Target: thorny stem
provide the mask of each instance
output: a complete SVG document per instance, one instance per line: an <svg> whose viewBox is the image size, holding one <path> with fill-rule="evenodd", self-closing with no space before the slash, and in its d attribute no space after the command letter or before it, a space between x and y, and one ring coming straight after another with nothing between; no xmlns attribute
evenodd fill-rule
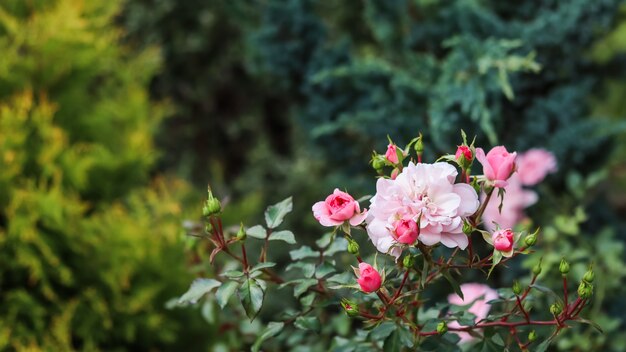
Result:
<svg viewBox="0 0 626 352"><path fill-rule="evenodd" d="M516 296L517 304L521 312L524 314L526 321L530 321L530 319L529 315L525 309L524 308L521 300L519 296L517 294Z"/></svg>
<svg viewBox="0 0 626 352"><path fill-rule="evenodd" d="M567 284L567 280L566 276L563 276L563 281L564 299L564 306L567 307L568 307L568 295Z"/></svg>
<svg viewBox="0 0 626 352"><path fill-rule="evenodd" d="M395 294L392 298L389 304L394 304L394 303L399 296L407 280L410 273L410 270L408 269L406 270L401 283Z"/></svg>
<svg viewBox="0 0 626 352"><path fill-rule="evenodd" d="M495 188L491 188L487 193L485 200L481 205L479 209L468 219L471 225L475 227L477 226L487 206L490 201Z"/></svg>

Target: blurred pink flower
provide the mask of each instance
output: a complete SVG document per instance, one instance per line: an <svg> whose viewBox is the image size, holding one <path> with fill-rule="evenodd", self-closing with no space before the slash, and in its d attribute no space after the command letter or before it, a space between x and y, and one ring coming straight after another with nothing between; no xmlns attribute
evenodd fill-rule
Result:
<svg viewBox="0 0 626 352"><path fill-rule="evenodd" d="M420 234L417 240L426 245L433 245L441 242L445 247L465 249L468 244L467 236L462 232L463 218L473 214L479 206L478 197L474 189L468 184L454 184L457 174L456 168L447 163L421 164L414 164L410 162L394 180L380 178L377 182L377 193L371 200L371 204L367 221L367 232L373 243L380 252L388 253L398 258L401 253L401 249L393 245L398 243L395 234L395 225L398 220L409 220L420 223Z"/></svg>
<svg viewBox="0 0 626 352"><path fill-rule="evenodd" d="M546 177L548 173L554 173L557 169L557 162L555 156L550 152L544 149L530 149L519 156L517 161L519 178L522 184L528 186L536 185Z"/></svg>
<svg viewBox="0 0 626 352"><path fill-rule="evenodd" d="M525 218L524 209L532 205L537 202L538 198L537 194L530 190L523 188L523 185L534 185L543 180L548 173L555 172L557 168L556 159L552 153L543 149L532 149L518 156L517 171L508 179L508 184L505 189L503 204L501 212L498 209L500 202L495 195L487 206L483 215L483 221L487 230L491 232L495 231L496 227L494 223L498 224L500 228L512 228ZM486 195L482 194L481 199L484 201Z"/></svg>
<svg viewBox="0 0 626 352"><path fill-rule="evenodd" d="M465 284L459 285L465 299L463 299L455 293L448 296L448 302L453 305L463 306L472 304L468 310L468 311L476 316L474 322L476 323L486 318L491 307L487 302L498 298L498 293L487 285L475 283L467 283ZM458 335L461 339L458 343L465 343L474 339L468 332L451 332ZM448 324L448 328L458 328L462 327L456 320Z"/></svg>
<svg viewBox="0 0 626 352"><path fill-rule="evenodd" d="M525 217L524 209L534 204L538 199L537 194L533 191L524 189L517 175L515 174L508 180L508 184L505 188L506 191L504 195L502 208L500 213L499 209L500 199L494 195L485 209L482 218L486 229L491 232L496 230L496 223L501 228L512 228ZM481 196L482 202L486 198L484 194Z"/></svg>

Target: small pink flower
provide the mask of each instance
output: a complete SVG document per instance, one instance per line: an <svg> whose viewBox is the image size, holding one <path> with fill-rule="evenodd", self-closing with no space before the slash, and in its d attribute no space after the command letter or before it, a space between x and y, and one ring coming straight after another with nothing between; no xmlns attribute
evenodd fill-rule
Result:
<svg viewBox="0 0 626 352"><path fill-rule="evenodd" d="M546 177L548 173L554 173L557 169L557 162L554 154L544 149L531 149L518 156L518 162L517 160L519 178L522 184L529 186L535 185L542 181Z"/></svg>
<svg viewBox="0 0 626 352"><path fill-rule="evenodd" d="M498 298L498 293L486 285L475 283L468 283L459 285L465 299L463 299L455 294L448 295L448 302L451 304L461 306L472 304L468 311L476 316L474 320L475 323L479 322L487 317L491 306L488 302ZM468 332L453 332L452 333L458 334L461 339L459 342L460 344L468 342L474 339ZM448 324L448 328L458 328L462 327L456 320Z"/></svg>
<svg viewBox="0 0 626 352"><path fill-rule="evenodd" d="M459 145L455 154L455 158L459 161L459 157L463 156L467 161L471 161L473 157L471 150L468 146L462 145L460 147Z"/></svg>
<svg viewBox="0 0 626 352"><path fill-rule="evenodd" d="M499 251L504 252L510 252L513 250L514 240L514 235L513 231L509 228L510 229L506 229L495 231L492 235L492 240L494 248Z"/></svg>
<svg viewBox="0 0 626 352"><path fill-rule="evenodd" d="M390 162L394 164L396 164L400 161L399 160L397 153L397 149L396 145L392 144L389 144L385 155L386 159Z"/></svg>
<svg viewBox="0 0 626 352"><path fill-rule="evenodd" d="M367 293L375 292L380 288L382 281L380 274L370 265L362 261L359 265L359 273L357 281L363 291Z"/></svg>
<svg viewBox="0 0 626 352"><path fill-rule="evenodd" d="M323 201L318 202L313 205L312 209L315 218L319 221L321 225L330 227L334 226L338 226L342 224L346 221L349 221L351 225L356 226L363 222L367 214L367 210L362 211L361 213L359 204L352 196L347 193L343 192L338 189L334 189L336 190Z"/></svg>
<svg viewBox="0 0 626 352"><path fill-rule="evenodd" d="M417 224L415 221L408 219L410 220L399 220L394 223L394 232L396 239L399 243L408 244L413 244L416 240L418 238L419 232Z"/></svg>
<svg viewBox="0 0 626 352"><path fill-rule="evenodd" d="M515 166L516 152L509 153L504 146L498 146L493 148L485 155L484 151L480 148L476 148L476 158L483 166L483 172L486 178L494 183L494 187L504 187L508 184L507 180L515 170Z"/></svg>

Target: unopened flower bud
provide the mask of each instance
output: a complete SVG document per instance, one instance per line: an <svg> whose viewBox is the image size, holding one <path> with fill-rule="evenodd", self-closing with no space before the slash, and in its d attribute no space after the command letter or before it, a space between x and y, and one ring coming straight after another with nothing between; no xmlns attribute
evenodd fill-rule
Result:
<svg viewBox="0 0 626 352"><path fill-rule="evenodd" d="M238 241L242 241L246 239L247 235L245 229L242 222L241 222L240 227L237 233L236 238Z"/></svg>
<svg viewBox="0 0 626 352"><path fill-rule="evenodd" d="M455 156L457 163L462 169L466 170L471 166L473 159L473 154L470 148L466 145L460 145L462 146L458 146Z"/></svg>
<svg viewBox="0 0 626 352"><path fill-rule="evenodd" d="M423 151L424 151L424 147L421 134L420 135L415 144L414 148L417 154L418 155L422 155Z"/></svg>
<svg viewBox="0 0 626 352"><path fill-rule="evenodd" d="M535 330L531 330L528 335L528 341L530 342L534 342L537 338L537 336Z"/></svg>
<svg viewBox="0 0 626 352"><path fill-rule="evenodd" d="M415 259L412 255L408 254L410 255L405 256L403 260L403 266L408 269L413 267L415 260Z"/></svg>
<svg viewBox="0 0 626 352"><path fill-rule="evenodd" d="M359 315L359 312L357 304L345 298L343 298L340 303L347 315L352 317L355 316Z"/></svg>
<svg viewBox="0 0 626 352"><path fill-rule="evenodd" d="M535 245L537 240L537 236L536 233L532 233L534 234L530 234L525 237L524 242L527 247L531 247Z"/></svg>
<svg viewBox="0 0 626 352"><path fill-rule="evenodd" d="M583 279L584 281L588 283L592 283L594 281L595 275L592 269L593 268L589 268L587 272L584 274Z"/></svg>
<svg viewBox="0 0 626 352"><path fill-rule="evenodd" d="M441 335L445 334L448 330L447 324L445 321L441 321L443 322L438 323L436 330L436 331Z"/></svg>
<svg viewBox="0 0 626 352"><path fill-rule="evenodd" d="M533 275L538 276L541 272L542 271L541 260L532 268Z"/></svg>
<svg viewBox="0 0 626 352"><path fill-rule="evenodd" d="M359 253L359 246L357 242L351 239L349 239L348 245L347 249L349 253L356 255L360 254Z"/></svg>
<svg viewBox="0 0 626 352"><path fill-rule="evenodd" d="M517 281L514 281L512 288L514 294L516 295L520 295L522 291L522 287L520 283L516 280Z"/></svg>
<svg viewBox="0 0 626 352"><path fill-rule="evenodd" d="M218 214L221 210L221 204L219 200L213 196L213 195L210 189L209 190L207 199L203 208L203 214L204 216L208 216Z"/></svg>
<svg viewBox="0 0 626 352"><path fill-rule="evenodd" d="M375 155L372 160L372 167L378 172L382 170L385 165L385 160L383 156L379 155Z"/></svg>
<svg viewBox="0 0 626 352"><path fill-rule="evenodd" d="M550 312L555 316L561 313L563 308L562 307L559 303L553 303L550 307Z"/></svg>
<svg viewBox="0 0 626 352"><path fill-rule="evenodd" d="M584 281L582 281L579 286L577 292L581 299L587 299L591 297L593 292L593 285Z"/></svg>
<svg viewBox="0 0 626 352"><path fill-rule="evenodd" d="M462 230L466 235L470 235L474 230L474 228L468 221L464 221L463 225Z"/></svg>
<svg viewBox="0 0 626 352"><path fill-rule="evenodd" d="M570 270L570 266L568 262L563 258L560 263L559 267L559 271L560 271L562 275L566 275L569 271Z"/></svg>

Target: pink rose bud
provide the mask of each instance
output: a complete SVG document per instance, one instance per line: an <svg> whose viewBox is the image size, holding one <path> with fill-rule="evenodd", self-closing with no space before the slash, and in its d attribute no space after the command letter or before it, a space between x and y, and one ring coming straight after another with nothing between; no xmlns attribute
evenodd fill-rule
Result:
<svg viewBox="0 0 626 352"><path fill-rule="evenodd" d="M400 171L398 170L400 169L395 168L392 172L390 176L391 180L395 180L397 177Z"/></svg>
<svg viewBox="0 0 626 352"><path fill-rule="evenodd" d="M349 221L352 226L356 226L363 222L367 214L367 210L361 212L359 204L352 196L347 193L343 192L338 189L334 189L336 190L323 201L318 202L313 205L312 210L315 218L319 221L321 225L330 227L334 226L338 226L342 224L346 221Z"/></svg>
<svg viewBox="0 0 626 352"><path fill-rule="evenodd" d="M469 147L464 145L461 145L460 147L459 145L455 154L455 158L459 161L459 157L463 156L467 161L471 161L473 158L472 152L471 151Z"/></svg>
<svg viewBox="0 0 626 352"><path fill-rule="evenodd" d="M380 274L370 265L366 263L362 262L359 265L359 277L356 279L361 288L364 292L369 293L377 291L380 287L382 282Z"/></svg>
<svg viewBox="0 0 626 352"><path fill-rule="evenodd" d="M485 155L484 151L480 148L476 148L476 159L482 164L485 177L489 180L494 182L494 186L503 188L508 184L507 180L515 170L515 160L517 155L515 152L509 153L504 146L498 146L493 148Z"/></svg>
<svg viewBox="0 0 626 352"><path fill-rule="evenodd" d="M503 252L509 252L513 249L514 239L514 234L511 229L506 229L502 230L498 230L492 234L492 238L493 244L496 250Z"/></svg>
<svg viewBox="0 0 626 352"><path fill-rule="evenodd" d="M394 223L394 236L399 243L408 244L412 244L415 242L419 235L417 223L412 220L399 220Z"/></svg>
<svg viewBox="0 0 626 352"><path fill-rule="evenodd" d="M392 144L389 144L385 155L386 159L390 162L394 164L397 164L399 161L397 153L397 149L396 145Z"/></svg>

